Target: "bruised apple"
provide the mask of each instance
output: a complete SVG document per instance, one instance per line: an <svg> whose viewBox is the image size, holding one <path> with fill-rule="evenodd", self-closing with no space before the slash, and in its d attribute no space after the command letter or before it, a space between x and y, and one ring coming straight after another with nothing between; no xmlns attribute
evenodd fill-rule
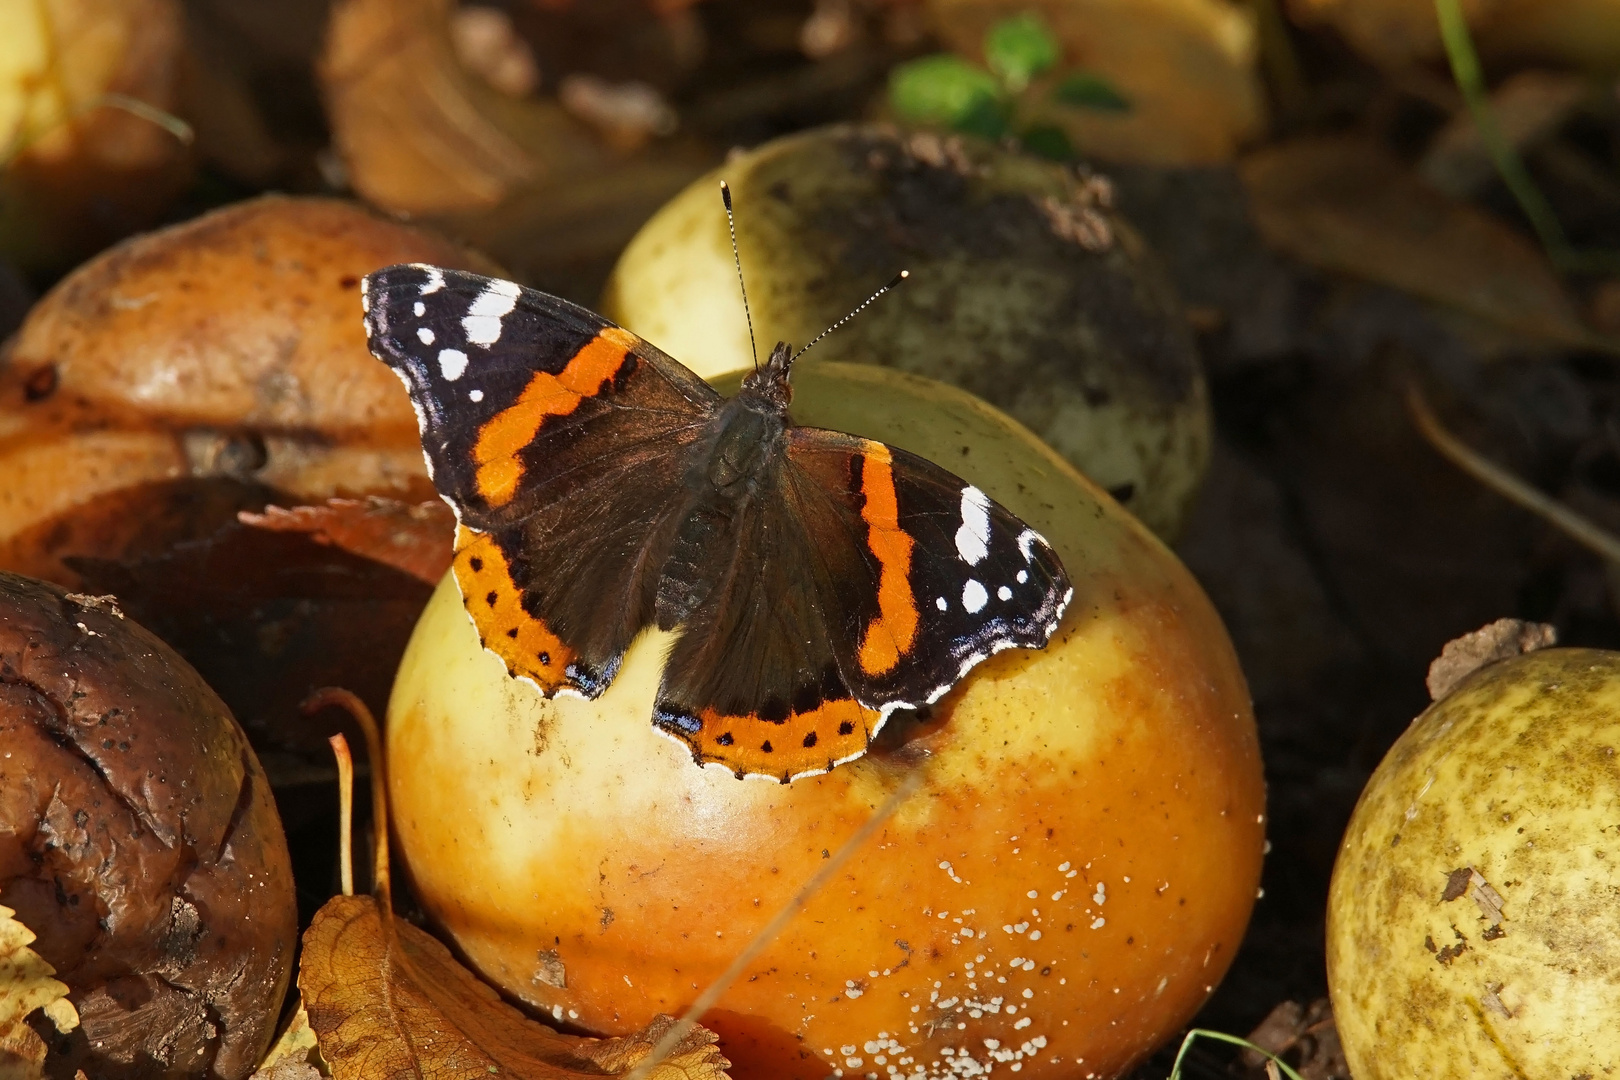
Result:
<svg viewBox="0 0 1620 1080"><path fill-rule="evenodd" d="M405 654L389 707L388 759L399 844L423 906L476 967L506 992L576 1029L612 1035L634 1031L659 1013L680 1014L913 770L922 785L764 950L705 1017L738 1077L969 1075L995 1064L1033 1076L1113 1076L1152 1049L1198 1009L1233 958L1256 894L1265 826L1261 766L1246 687L1224 629L1198 586L1160 541L1033 435L976 398L944 384L887 369L821 362L795 373L794 419L880 439L943 463L1041 530L1059 552L1076 588L1072 606L1046 649L1004 651L977 667L926 715L894 718L866 757L787 785L696 767L687 748L656 733L649 717L670 635L649 630L632 645L614 682L598 700L543 699L481 647L452 579L442 581Z"/></svg>

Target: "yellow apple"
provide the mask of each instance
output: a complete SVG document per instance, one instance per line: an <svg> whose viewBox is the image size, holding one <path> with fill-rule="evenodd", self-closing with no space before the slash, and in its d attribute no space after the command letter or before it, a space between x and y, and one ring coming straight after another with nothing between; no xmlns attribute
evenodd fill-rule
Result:
<svg viewBox="0 0 1620 1080"><path fill-rule="evenodd" d="M1612 1075L1620 1061L1620 741L1620 652L1553 648L1497 663L1476 672L1414 721L1375 771L1355 809L1335 867L1328 909L1327 956L1330 991L1347 1061L1357 1080L1551 1080Z"/></svg>
<svg viewBox="0 0 1620 1080"><path fill-rule="evenodd" d="M1265 826L1261 765L1246 686L1223 627L1198 585L1160 541L1028 431L962 390L883 368L820 363L795 374L795 419L882 439L945 464L1040 529L1060 554L1076 587L1072 606L1046 649L1003 651L975 669L924 718L892 722L868 755L825 774L782 785L695 766L689 750L654 731L650 715L669 635L649 631L633 644L614 683L598 700L543 699L481 647L451 578L440 584L403 659L389 708L388 761L398 843L423 906L473 964L507 993L582 1031L622 1034L687 1006L913 770L923 785L805 908L705 1017L739 1077L942 1075L994 1063L1032 1077L1114 1076L1162 1042L1203 1003L1234 956L1256 894Z"/></svg>

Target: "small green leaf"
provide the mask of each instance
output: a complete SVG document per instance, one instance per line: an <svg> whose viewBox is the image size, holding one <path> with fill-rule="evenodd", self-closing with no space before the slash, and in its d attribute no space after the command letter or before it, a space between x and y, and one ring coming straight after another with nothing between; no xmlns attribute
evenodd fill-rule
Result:
<svg viewBox="0 0 1620 1080"><path fill-rule="evenodd" d="M1002 138L1009 130L1011 106L998 98L982 97L977 99L967 112L951 125L955 130L994 141Z"/></svg>
<svg viewBox="0 0 1620 1080"><path fill-rule="evenodd" d="M1117 90L1109 81L1098 75L1082 71L1078 71L1063 79L1054 90L1053 99L1061 104L1105 111L1128 111L1131 107L1130 101Z"/></svg>
<svg viewBox="0 0 1620 1080"><path fill-rule="evenodd" d="M1003 20L993 25L986 34L984 52L989 69L1000 78L1008 89L1014 92L1022 91L1033 78L1054 66L1061 57L1060 44L1039 16L1033 13L1024 13Z"/></svg>
<svg viewBox="0 0 1620 1080"><path fill-rule="evenodd" d="M913 122L940 123L954 126L996 104L997 83L989 73L952 54L941 53L900 64L890 72L889 91L891 105L902 118Z"/></svg>
<svg viewBox="0 0 1620 1080"><path fill-rule="evenodd" d="M1054 125L1035 125L1021 133L1020 140L1024 148L1030 152L1053 161L1070 161L1076 157L1075 149L1064 130Z"/></svg>

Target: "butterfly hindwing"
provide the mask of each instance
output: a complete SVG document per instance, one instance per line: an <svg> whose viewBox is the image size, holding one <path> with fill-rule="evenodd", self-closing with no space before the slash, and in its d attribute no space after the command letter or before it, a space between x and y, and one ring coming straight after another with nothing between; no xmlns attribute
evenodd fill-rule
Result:
<svg viewBox="0 0 1620 1080"><path fill-rule="evenodd" d="M893 710L932 704L983 658L1008 647L1045 645L1072 594L1056 555L1040 536L975 488L925 459L874 441L817 429L788 428L787 449L736 538L719 547L734 554L723 581L691 615L667 661L657 719L662 729L686 742L700 761L717 761L741 775L762 775L787 780L824 771L863 752Z"/></svg>
<svg viewBox="0 0 1620 1080"><path fill-rule="evenodd" d="M565 690L594 697L608 684L631 637L649 622L661 564L688 500L682 483L694 448L712 420L719 395L664 353L581 307L511 283L436 267L400 265L369 275L365 287L366 326L372 351L401 375L416 407L426 456L437 487L456 511L460 526L454 568L465 602L486 646L501 656L514 676L529 678L547 694Z"/></svg>
<svg viewBox="0 0 1620 1080"><path fill-rule="evenodd" d="M867 562L850 528L843 500L831 498L818 479L779 457L729 535L715 545L718 575L712 589L682 623L682 633L667 658L655 714L660 730L688 744L699 763L718 763L735 773L789 780L826 771L865 752L882 719L879 712L857 702L839 664L836 643L853 632L858 622L842 598L867 578Z"/></svg>

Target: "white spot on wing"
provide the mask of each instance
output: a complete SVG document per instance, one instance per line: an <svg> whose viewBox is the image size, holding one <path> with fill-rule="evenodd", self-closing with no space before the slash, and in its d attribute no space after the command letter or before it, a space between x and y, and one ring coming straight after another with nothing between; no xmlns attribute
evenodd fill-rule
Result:
<svg viewBox="0 0 1620 1080"><path fill-rule="evenodd" d="M416 334L423 345L430 345L434 343L435 337L433 331L427 327L419 327Z"/></svg>
<svg viewBox="0 0 1620 1080"><path fill-rule="evenodd" d="M1017 545L1027 563L1033 561L1033 544L1039 542L1044 546L1048 546L1042 536L1034 530L1026 528L1017 539Z"/></svg>
<svg viewBox="0 0 1620 1080"><path fill-rule="evenodd" d="M969 565L975 565L987 556L990 527L988 512L989 504L987 496L974 486L969 485L963 489L961 501L961 523L955 535L955 542L960 558Z"/></svg>
<svg viewBox="0 0 1620 1080"><path fill-rule="evenodd" d="M413 312L416 317L420 317L425 316L426 304L419 300L414 303Z"/></svg>
<svg viewBox="0 0 1620 1080"><path fill-rule="evenodd" d="M1012 592L1010 588L1006 586L1000 586L997 591L997 596L1000 601L1009 601L1012 597Z"/></svg>
<svg viewBox="0 0 1620 1080"><path fill-rule="evenodd" d="M521 292L520 287L514 283L500 280L492 280L474 301L462 321L464 332L470 343L488 347L498 341L501 334L503 318L512 311Z"/></svg>
<svg viewBox="0 0 1620 1080"><path fill-rule="evenodd" d="M445 380L453 382L460 378L467 368L468 360L466 353L455 349L441 349L438 356L441 373Z"/></svg>
<svg viewBox="0 0 1620 1080"><path fill-rule="evenodd" d="M970 579L964 587L962 597L963 606L969 614L976 614L984 608L988 600L988 595L983 585L975 579Z"/></svg>
<svg viewBox="0 0 1620 1080"><path fill-rule="evenodd" d="M485 396L481 389L472 389L468 395L469 400L475 403L481 402Z"/></svg>
<svg viewBox="0 0 1620 1080"><path fill-rule="evenodd" d="M1015 578L1019 584L1025 584L1028 580L1028 572L1025 570L1020 570Z"/></svg>
<svg viewBox="0 0 1620 1080"><path fill-rule="evenodd" d="M423 270L427 276L427 280L420 289L420 295L425 296L436 292L444 287L445 281L442 271L437 267L424 264L413 264L419 269Z"/></svg>
<svg viewBox="0 0 1620 1080"><path fill-rule="evenodd" d="M936 598L936 606L938 610L943 612L948 610L949 606L948 601L943 596Z"/></svg>

